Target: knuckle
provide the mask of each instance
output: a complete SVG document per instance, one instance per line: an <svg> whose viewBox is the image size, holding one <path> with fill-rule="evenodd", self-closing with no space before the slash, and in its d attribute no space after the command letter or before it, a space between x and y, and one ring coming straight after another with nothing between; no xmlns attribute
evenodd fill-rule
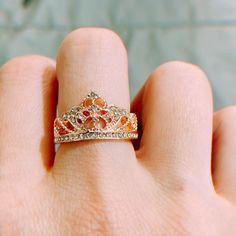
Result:
<svg viewBox="0 0 236 236"><path fill-rule="evenodd" d="M46 57L38 55L30 55L28 56L22 56L13 58L8 61L1 67L1 71L11 71L15 68L22 67L26 67L26 66L30 68L39 68L48 64L53 64L53 60L50 59Z"/></svg>
<svg viewBox="0 0 236 236"><path fill-rule="evenodd" d="M170 88L174 89L178 89L180 91L177 93L185 92L186 94L194 91L194 93L200 92L202 94L206 94L203 96L211 97L212 95L210 83L205 73L196 65L181 61L170 61L159 66L152 72L147 81L148 86L151 90L155 90L160 87L160 83L164 84Z"/></svg>
<svg viewBox="0 0 236 236"><path fill-rule="evenodd" d="M188 71L190 72L204 74L204 73L201 68L196 65L192 64L188 62L182 61L170 61L163 64L158 68L161 70L167 70L180 71Z"/></svg>
<svg viewBox="0 0 236 236"><path fill-rule="evenodd" d="M53 60L43 56L37 55L30 55L28 56L22 56L11 59L4 64L0 69L0 78L4 80L4 78L9 77L14 77L20 78L18 77L23 77L26 79L28 75L33 75L41 73L43 72L47 67L51 73L53 67L54 70L55 65Z"/></svg>
<svg viewBox="0 0 236 236"><path fill-rule="evenodd" d="M98 48L98 47L103 48L109 48L116 47L125 49L124 45L121 39L115 32L111 30L106 28L102 28L84 27L85 28L80 28L73 31L67 35L67 36L62 43L61 48L62 51L65 47L67 51L71 46L73 48L80 45Z"/></svg>
<svg viewBox="0 0 236 236"><path fill-rule="evenodd" d="M156 68L152 73L150 77L153 79L157 78L161 76L171 79L186 80L190 81L195 80L202 81L205 83L209 83L209 82L206 75L201 68L200 68L196 65L187 62L181 61L172 61L165 63Z"/></svg>

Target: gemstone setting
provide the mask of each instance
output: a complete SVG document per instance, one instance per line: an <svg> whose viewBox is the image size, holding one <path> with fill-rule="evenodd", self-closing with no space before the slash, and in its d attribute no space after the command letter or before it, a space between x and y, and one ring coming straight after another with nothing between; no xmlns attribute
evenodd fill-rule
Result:
<svg viewBox="0 0 236 236"><path fill-rule="evenodd" d="M72 141L76 141L92 139L134 139L138 138L137 128L138 128L136 115L114 105L108 105L106 101L94 92L90 92L80 105L72 107L70 111L65 112L62 116L62 118L56 118L54 125L54 137L56 143Z"/></svg>

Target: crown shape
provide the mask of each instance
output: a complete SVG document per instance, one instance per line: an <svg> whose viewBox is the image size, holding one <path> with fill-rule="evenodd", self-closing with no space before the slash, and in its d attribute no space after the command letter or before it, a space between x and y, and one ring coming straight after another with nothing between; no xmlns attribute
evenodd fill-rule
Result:
<svg viewBox="0 0 236 236"><path fill-rule="evenodd" d="M127 112L126 110L118 107L114 105L108 105L106 101L94 92L90 92L78 106L72 107L70 111L64 113L61 118L55 119L54 126L54 136L57 137L70 134L71 133L82 133L95 132L99 133L110 132L137 132L137 118L135 114Z"/></svg>

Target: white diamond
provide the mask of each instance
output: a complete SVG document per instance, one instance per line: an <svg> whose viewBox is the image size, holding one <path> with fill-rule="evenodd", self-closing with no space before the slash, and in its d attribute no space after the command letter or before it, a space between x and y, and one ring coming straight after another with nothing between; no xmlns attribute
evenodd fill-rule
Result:
<svg viewBox="0 0 236 236"><path fill-rule="evenodd" d="M72 123L76 123L76 121L75 117L71 117L71 121Z"/></svg>

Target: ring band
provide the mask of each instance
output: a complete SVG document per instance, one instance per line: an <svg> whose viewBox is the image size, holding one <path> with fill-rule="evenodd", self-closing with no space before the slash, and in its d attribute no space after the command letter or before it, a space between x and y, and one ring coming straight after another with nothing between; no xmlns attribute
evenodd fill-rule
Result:
<svg viewBox="0 0 236 236"><path fill-rule="evenodd" d="M54 142L57 143L69 142L85 140L108 139L137 139L138 135L137 128L138 130L137 117L135 113L129 113L126 109L120 108L114 105L108 105L106 101L94 92L90 92L79 105L71 108L70 111L63 113L61 117L56 118L54 122Z"/></svg>

